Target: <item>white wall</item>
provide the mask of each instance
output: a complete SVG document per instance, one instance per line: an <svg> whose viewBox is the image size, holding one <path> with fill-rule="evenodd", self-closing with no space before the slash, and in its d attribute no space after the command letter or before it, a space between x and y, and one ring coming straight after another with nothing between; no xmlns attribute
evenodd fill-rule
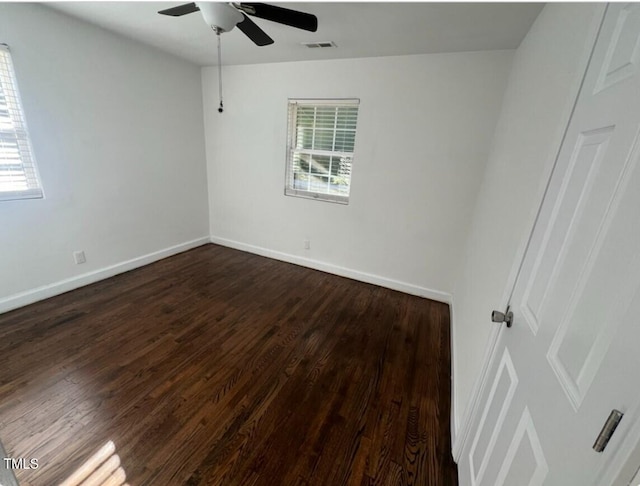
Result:
<svg viewBox="0 0 640 486"><path fill-rule="evenodd" d="M463 249L479 184L485 165L510 66L512 51L483 52L232 66L223 68L225 113L218 114L217 68L203 68L203 90L209 183L211 235L221 243L415 293L445 299L453 286L453 273ZM287 98L361 98L350 203L343 205L284 196L287 107ZM305 237L311 240L311 250L302 249Z"/></svg>
<svg viewBox="0 0 640 486"><path fill-rule="evenodd" d="M598 6L593 4L549 4L543 10L516 52L491 152L477 201L463 263L454 288L453 314L454 350L454 423L458 426L469 403L473 387L484 362L490 336L496 324L490 322L491 309L504 310L540 201L573 106L595 37Z"/></svg>
<svg viewBox="0 0 640 486"><path fill-rule="evenodd" d="M0 41L10 45L27 120L46 196L43 200L0 202L0 312L91 280L86 278L75 281L79 275L97 271L208 235L208 213L200 73L197 66L38 5L0 3ZM72 257L72 250L86 250L87 264L75 266Z"/></svg>

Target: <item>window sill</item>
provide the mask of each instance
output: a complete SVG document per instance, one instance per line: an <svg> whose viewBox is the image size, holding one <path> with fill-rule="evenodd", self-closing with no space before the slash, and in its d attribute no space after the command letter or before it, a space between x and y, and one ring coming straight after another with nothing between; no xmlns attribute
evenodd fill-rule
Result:
<svg viewBox="0 0 640 486"><path fill-rule="evenodd" d="M0 202L5 201L23 200L32 199L43 199L44 197L42 190L38 189L31 189L33 190L19 191L0 191Z"/></svg>
<svg viewBox="0 0 640 486"><path fill-rule="evenodd" d="M285 189L285 196L289 196L326 202L347 205L349 204L349 196L345 196L333 195L290 189Z"/></svg>

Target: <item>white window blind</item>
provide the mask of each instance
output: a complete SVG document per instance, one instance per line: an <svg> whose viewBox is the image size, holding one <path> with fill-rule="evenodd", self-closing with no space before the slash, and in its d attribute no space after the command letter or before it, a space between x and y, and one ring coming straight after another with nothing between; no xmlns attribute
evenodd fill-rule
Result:
<svg viewBox="0 0 640 486"><path fill-rule="evenodd" d="M306 197L347 204L349 199L359 103L358 99L334 100L290 100L288 110L288 140L285 194L295 196Z"/></svg>
<svg viewBox="0 0 640 486"><path fill-rule="evenodd" d="M18 91L10 53L7 46L0 44L0 201L5 200L37 198L43 197L43 192L39 180Z"/></svg>

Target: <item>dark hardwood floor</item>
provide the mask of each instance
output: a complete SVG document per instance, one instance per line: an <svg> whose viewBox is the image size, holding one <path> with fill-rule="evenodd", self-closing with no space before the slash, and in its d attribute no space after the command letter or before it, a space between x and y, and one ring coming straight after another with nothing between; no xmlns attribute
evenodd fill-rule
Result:
<svg viewBox="0 0 640 486"><path fill-rule="evenodd" d="M148 266L0 316L0 438L11 457L38 458L39 469L15 471L21 485L56 486L108 440L114 441L131 486L162 485L457 485L457 472L450 453L450 372L449 309L443 304L215 245L207 245Z"/></svg>

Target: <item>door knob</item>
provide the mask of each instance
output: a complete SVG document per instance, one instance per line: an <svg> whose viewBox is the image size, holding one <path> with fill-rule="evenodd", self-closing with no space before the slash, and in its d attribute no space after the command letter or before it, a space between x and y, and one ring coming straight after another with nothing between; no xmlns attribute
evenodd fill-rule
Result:
<svg viewBox="0 0 640 486"><path fill-rule="evenodd" d="M502 323L504 322L509 329L513 322L513 313L508 306L505 313L496 310L492 311L491 318L492 322Z"/></svg>

